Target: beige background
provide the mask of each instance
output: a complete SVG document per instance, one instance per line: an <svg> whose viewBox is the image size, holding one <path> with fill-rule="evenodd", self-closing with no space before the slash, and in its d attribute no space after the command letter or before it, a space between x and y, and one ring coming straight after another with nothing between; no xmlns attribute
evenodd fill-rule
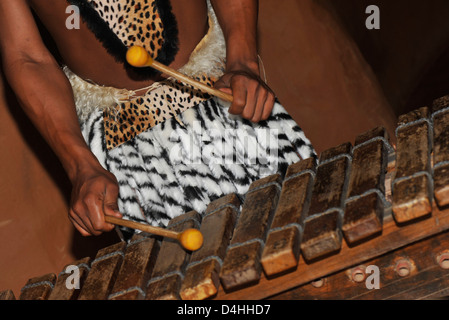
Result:
<svg viewBox="0 0 449 320"><path fill-rule="evenodd" d="M395 0L375 1L353 0L260 0L260 53L266 69L268 80L280 100L313 142L318 152L346 141L353 142L356 135L381 124L393 131L397 115L413 108L421 106L432 99L448 92L449 28L446 19L449 13L449 2L444 0L420 1ZM64 265L89 255L93 256L98 249L118 240L114 233L95 238L82 238L73 229L67 218L67 204L71 193L67 179L56 158L24 115L6 83L0 77L0 286L0 290L13 289L17 297L28 278L52 272L59 273ZM378 5L381 11L381 30L367 30L365 26L365 8L372 3Z"/></svg>

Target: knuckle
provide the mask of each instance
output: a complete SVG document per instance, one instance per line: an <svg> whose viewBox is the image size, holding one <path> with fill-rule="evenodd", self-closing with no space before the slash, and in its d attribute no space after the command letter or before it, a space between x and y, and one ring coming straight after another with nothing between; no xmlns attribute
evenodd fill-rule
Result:
<svg viewBox="0 0 449 320"><path fill-rule="evenodd" d="M78 216L84 212L84 208L85 208L83 203L79 201L76 201L72 206L69 212L72 217Z"/></svg>
<svg viewBox="0 0 449 320"><path fill-rule="evenodd" d="M84 205L88 207L92 207L96 205L97 204L97 200L98 198L96 196L92 194L89 194L85 196L82 201L83 201Z"/></svg>
<svg viewBox="0 0 449 320"><path fill-rule="evenodd" d="M234 114L241 114L243 111L245 106L245 102L242 100L244 99L234 98L234 101L229 111Z"/></svg>
<svg viewBox="0 0 449 320"><path fill-rule="evenodd" d="M103 230L107 232L112 231L115 227L114 225L110 224L106 224Z"/></svg>
<svg viewBox="0 0 449 320"><path fill-rule="evenodd" d="M90 233L89 233L83 229L81 228L78 229L78 230L83 237L89 237L93 235Z"/></svg>
<svg viewBox="0 0 449 320"><path fill-rule="evenodd" d="M245 81L247 79L242 75L240 74L236 74L232 76L231 80L231 84L239 84Z"/></svg>
<svg viewBox="0 0 449 320"><path fill-rule="evenodd" d="M244 98L240 96L236 96L235 98L234 96L234 100L233 102L234 106L235 106L242 109L245 106L246 102Z"/></svg>
<svg viewBox="0 0 449 320"><path fill-rule="evenodd" d="M104 229L105 225L104 221L102 221L100 217L95 216L90 216L89 221L90 219L90 228L89 228L92 234L96 235L101 234L101 233Z"/></svg>
<svg viewBox="0 0 449 320"><path fill-rule="evenodd" d="M101 221L95 220L96 221L92 221L92 226L95 232L98 233L103 230L104 230L105 226Z"/></svg>
<svg viewBox="0 0 449 320"><path fill-rule="evenodd" d="M254 109L252 108L248 108L248 107L244 109L242 113L242 117L244 117L244 118L249 120L253 117L254 113Z"/></svg>
<svg viewBox="0 0 449 320"><path fill-rule="evenodd" d="M265 101L267 100L269 96L269 92L265 89L261 89L263 90L259 90L259 97Z"/></svg>
<svg viewBox="0 0 449 320"><path fill-rule="evenodd" d="M113 182L115 183L111 183L107 186L107 190L112 193L114 194L118 194L119 192L119 188L118 183Z"/></svg>
<svg viewBox="0 0 449 320"><path fill-rule="evenodd" d="M107 174L109 178L110 179L115 183L117 183L117 179L115 175L112 173L108 171L107 170Z"/></svg>

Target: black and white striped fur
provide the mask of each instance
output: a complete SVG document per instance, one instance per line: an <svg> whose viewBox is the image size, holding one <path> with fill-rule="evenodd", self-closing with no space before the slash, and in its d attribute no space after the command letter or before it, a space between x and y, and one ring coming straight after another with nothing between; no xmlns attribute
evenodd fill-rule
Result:
<svg viewBox="0 0 449 320"><path fill-rule="evenodd" d="M106 149L103 126L103 115L101 111L92 113L82 125L82 132L89 146L104 167L115 175L120 185L119 200L119 209L125 218L158 226L164 226L174 217L192 210L203 213L210 202L226 194L235 193L243 198L251 182L277 172L284 174L288 165L316 155L310 142L296 123L279 103L275 104L272 114L268 120L254 123L237 116L229 114L226 108L217 99L210 99L178 115L179 121L173 118L139 135L126 143L111 150Z"/></svg>

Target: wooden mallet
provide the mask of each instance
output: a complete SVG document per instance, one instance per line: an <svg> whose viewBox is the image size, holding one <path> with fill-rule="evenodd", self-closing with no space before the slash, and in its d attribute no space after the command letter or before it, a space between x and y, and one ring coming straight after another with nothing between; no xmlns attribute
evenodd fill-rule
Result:
<svg viewBox="0 0 449 320"><path fill-rule="evenodd" d="M203 237L200 231L193 228L178 232L148 225L128 220L118 218L111 216L105 216L105 221L109 223L143 231L149 233L173 239L178 240L181 245L186 249L190 251L195 251L201 248L203 241Z"/></svg>
<svg viewBox="0 0 449 320"><path fill-rule="evenodd" d="M151 67L159 71L184 83L189 84L198 90L202 91L226 101L231 102L233 101L233 96L219 90L213 88L191 78L179 72L152 59L150 55L146 50L146 49L140 46L132 46L127 50L126 58L129 64L135 67Z"/></svg>

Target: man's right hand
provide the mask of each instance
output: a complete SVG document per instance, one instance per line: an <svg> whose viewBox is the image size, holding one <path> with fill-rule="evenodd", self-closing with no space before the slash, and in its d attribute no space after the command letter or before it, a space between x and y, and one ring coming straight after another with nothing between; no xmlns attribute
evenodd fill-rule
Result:
<svg viewBox="0 0 449 320"><path fill-rule="evenodd" d="M119 211L117 201L119 190L117 180L113 174L101 168L83 168L72 180L73 185L71 203L69 213L69 217L75 227L83 236L100 235L101 233L111 231L115 226L105 222L104 216L107 215L121 218L122 216Z"/></svg>

